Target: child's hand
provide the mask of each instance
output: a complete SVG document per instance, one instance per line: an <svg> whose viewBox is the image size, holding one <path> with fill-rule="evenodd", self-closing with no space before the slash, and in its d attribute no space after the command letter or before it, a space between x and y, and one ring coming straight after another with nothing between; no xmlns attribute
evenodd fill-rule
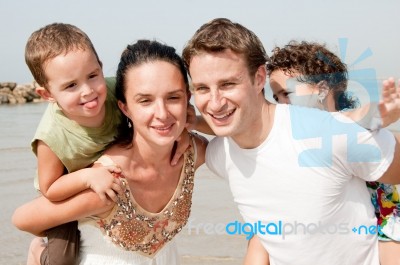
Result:
<svg viewBox="0 0 400 265"><path fill-rule="evenodd" d="M382 94L382 98L378 106L382 123L382 127L386 127L391 124L397 121L400 117L400 79L396 90L395 82L393 78L389 78L383 82Z"/></svg>
<svg viewBox="0 0 400 265"><path fill-rule="evenodd" d="M118 176L121 172L121 168L114 166L102 166L96 167L91 168L87 175L86 179L86 183L87 187L91 189L97 193L102 201L107 201L107 204L111 204L108 199L109 198L115 202L117 201L117 194L122 194L121 183Z"/></svg>

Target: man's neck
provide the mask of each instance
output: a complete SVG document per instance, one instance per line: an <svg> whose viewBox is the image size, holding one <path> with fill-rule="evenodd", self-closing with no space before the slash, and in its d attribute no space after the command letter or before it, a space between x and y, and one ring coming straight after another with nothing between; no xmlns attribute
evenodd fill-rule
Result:
<svg viewBox="0 0 400 265"><path fill-rule="evenodd" d="M272 128L274 121L275 105L265 101L260 108L260 112L253 116L253 120L252 126L246 129L245 133L231 137L235 142L240 147L244 149L252 149L257 147L261 145L267 138Z"/></svg>

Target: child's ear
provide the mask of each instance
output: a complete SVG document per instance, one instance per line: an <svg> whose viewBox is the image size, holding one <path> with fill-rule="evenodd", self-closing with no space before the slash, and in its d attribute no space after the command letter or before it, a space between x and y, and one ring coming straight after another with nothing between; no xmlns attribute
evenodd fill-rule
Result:
<svg viewBox="0 0 400 265"><path fill-rule="evenodd" d="M55 102L55 99L54 99L49 91L43 87L36 87L35 92L41 96L44 100L51 102Z"/></svg>
<svg viewBox="0 0 400 265"><path fill-rule="evenodd" d="M321 104L324 101L329 92L329 87L326 81L321 81L317 84L318 92L318 98Z"/></svg>

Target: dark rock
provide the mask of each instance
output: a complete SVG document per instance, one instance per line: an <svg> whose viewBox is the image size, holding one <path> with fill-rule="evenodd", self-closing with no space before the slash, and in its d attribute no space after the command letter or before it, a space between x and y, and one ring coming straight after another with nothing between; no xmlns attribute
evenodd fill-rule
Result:
<svg viewBox="0 0 400 265"><path fill-rule="evenodd" d="M19 84L12 82L0 82L0 104L20 104L30 102L38 102L43 101L39 95L35 92L35 88L38 86L36 82L25 84Z"/></svg>

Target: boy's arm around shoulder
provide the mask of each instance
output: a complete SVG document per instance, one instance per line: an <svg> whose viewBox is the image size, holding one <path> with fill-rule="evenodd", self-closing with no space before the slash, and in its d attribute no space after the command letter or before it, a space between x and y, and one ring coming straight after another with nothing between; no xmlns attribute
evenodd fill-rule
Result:
<svg viewBox="0 0 400 265"><path fill-rule="evenodd" d="M112 209L115 204L100 200L99 196L91 190L86 190L66 200L59 202L52 202L42 196L39 197L23 205L16 209L12 217L12 223L20 230L28 232L35 235L42 236L44 235L44 231L53 227L89 216L102 214Z"/></svg>
<svg viewBox="0 0 400 265"><path fill-rule="evenodd" d="M111 174L112 172L119 173L120 169L114 166L104 167L97 166L99 167L86 168L64 175L64 167L62 163L52 150L43 142L39 140L37 147L39 186L42 194L51 201L62 201L86 189L91 188L99 195L102 200L106 200L106 195L115 201L116 199L116 193L121 191L119 181Z"/></svg>
<svg viewBox="0 0 400 265"><path fill-rule="evenodd" d="M54 152L50 148L49 146L42 141L39 140L37 144L38 175L39 183L40 190L44 197L51 201L60 201L68 198L88 188L80 179L78 175L74 178L69 174L64 176L64 165Z"/></svg>
<svg viewBox="0 0 400 265"><path fill-rule="evenodd" d="M62 195L58 193L57 187L52 186L64 173L64 165L54 152L50 148L47 144L40 140L38 140L37 145L37 155L38 177L39 187L42 194L51 201L55 201L64 199ZM63 193L64 191L59 192Z"/></svg>
<svg viewBox="0 0 400 265"><path fill-rule="evenodd" d="M396 134L394 135L395 141L394 154L393 159L390 165L386 171L377 181L384 183L391 184L400 184L400 134Z"/></svg>

